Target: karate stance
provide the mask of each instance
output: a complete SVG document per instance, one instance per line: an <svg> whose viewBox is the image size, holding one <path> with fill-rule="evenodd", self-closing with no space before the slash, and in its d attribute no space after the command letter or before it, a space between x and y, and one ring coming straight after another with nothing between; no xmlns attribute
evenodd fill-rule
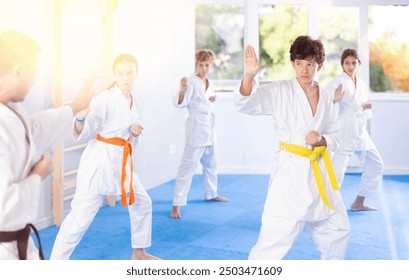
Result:
<svg viewBox="0 0 409 280"><path fill-rule="evenodd" d="M180 108L187 108L189 113L186 123L185 149L177 174L174 194L172 211L170 217L176 219L181 218L180 207L187 205L187 197L191 184L192 178L198 166L199 162L202 164L204 181L204 196L206 200L215 201L227 202L228 199L217 194L217 176L215 150L215 144L214 115L212 108L216 98L214 90L214 84L208 79L208 75L213 68L215 55L211 50L200 49L196 53L196 69L197 73L188 78L182 78L180 84L180 90L177 99L176 106Z"/></svg>
<svg viewBox="0 0 409 280"><path fill-rule="evenodd" d="M349 160L351 155L356 152L360 154L363 171L360 185L360 189L356 198L351 205L351 210L355 211L362 210L377 210L376 208L364 205L365 198L376 199L381 191L383 175L383 161L366 128L367 120L371 118L371 113L372 103L368 101L368 91L363 81L357 77L357 73L360 63L357 51L353 49L345 49L341 57L341 64L343 69L343 73L333 78L327 86L326 89L333 99L333 102L337 104L339 109L340 128L340 144L333 157L333 164L339 185L342 184Z"/></svg>
<svg viewBox="0 0 409 280"><path fill-rule="evenodd" d="M34 39L23 33L17 31L9 30L0 32L0 260L37 259L44 259L41 248L37 249L30 235L32 228L37 235L35 227L31 224L36 220L41 203L40 196L42 189L42 182L52 171L52 166L50 158L47 153L40 156L44 149L49 147L68 138L74 114L86 108L91 100L93 76L86 81L79 93L71 104L60 108L46 110L29 115L26 112L21 103L29 92L34 83L39 68L38 57L41 50L39 45Z"/></svg>
<svg viewBox="0 0 409 280"><path fill-rule="evenodd" d="M152 208L152 202L137 176L133 171L132 152L132 142L137 142L144 127L139 121L137 104L132 95L132 88L138 70L136 58L129 54L121 54L114 60L113 71L115 82L114 86L96 96L91 102L90 109L77 113L74 125L74 138L78 140L98 135L89 141L87 146L82 155L77 176L77 189L71 205L71 211L64 220L59 231L54 244L50 259L69 259L72 253L82 238L98 211L104 199L109 195L121 195L121 204L128 207L130 218L132 254L130 259L148 259L152 260L159 259L147 253L144 248L151 246ZM129 192L129 202L126 196Z"/></svg>
<svg viewBox="0 0 409 280"><path fill-rule="evenodd" d="M292 80L284 80L258 86L254 79L259 70L259 63L252 45L245 48L245 75L235 91L236 104L241 112L253 115L272 115L280 143L280 150L275 154L269 188L262 216L262 225L257 243L250 252L249 259L283 259L301 232L306 229L322 259L344 259L350 234L349 221L331 164L328 150L334 151L338 144L337 132L339 128L336 112L331 98L324 94L318 82L314 81L314 77L321 68L325 59L324 49L322 43L307 36L300 36L292 44L290 50L290 59L296 75Z"/></svg>

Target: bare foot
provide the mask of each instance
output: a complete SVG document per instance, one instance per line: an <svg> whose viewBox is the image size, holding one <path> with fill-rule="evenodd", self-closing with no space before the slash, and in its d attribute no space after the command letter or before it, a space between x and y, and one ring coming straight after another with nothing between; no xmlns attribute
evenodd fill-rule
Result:
<svg viewBox="0 0 409 280"><path fill-rule="evenodd" d="M134 248L133 247L132 252L131 260L161 260L160 258L153 256L145 252L146 251L142 248Z"/></svg>
<svg viewBox="0 0 409 280"><path fill-rule="evenodd" d="M170 218L176 219L180 219L181 217L180 211L180 207L178 206L173 206L171 214L170 213Z"/></svg>
<svg viewBox="0 0 409 280"><path fill-rule="evenodd" d="M379 209L369 206L365 206L365 205L361 207L356 207L356 208L351 206L351 210L354 211L376 211Z"/></svg>
<svg viewBox="0 0 409 280"><path fill-rule="evenodd" d="M364 205L364 203L365 197L361 196L357 196L353 203L351 205L351 210L354 211L375 211L379 209L373 207Z"/></svg>
<svg viewBox="0 0 409 280"><path fill-rule="evenodd" d="M221 196L216 196L215 198L211 199L210 200L210 201L225 202L229 202L229 199Z"/></svg>

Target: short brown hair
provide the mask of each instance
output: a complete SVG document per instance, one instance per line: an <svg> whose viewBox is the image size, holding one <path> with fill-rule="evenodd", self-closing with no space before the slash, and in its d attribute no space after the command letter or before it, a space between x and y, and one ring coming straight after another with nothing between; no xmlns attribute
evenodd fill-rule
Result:
<svg viewBox="0 0 409 280"><path fill-rule="evenodd" d="M216 56L214 52L210 50L206 49L200 49L198 50L197 50L195 55L196 63L198 62L202 62L204 61L209 60L213 63Z"/></svg>
<svg viewBox="0 0 409 280"><path fill-rule="evenodd" d="M348 48L350 49L345 49L342 54L341 57L341 66L342 66L345 59L349 56L351 56L358 60L359 64L361 64L361 62L358 55L357 51L354 49L352 49Z"/></svg>
<svg viewBox="0 0 409 280"><path fill-rule="evenodd" d="M298 36L290 47L290 57L291 61L295 61L296 59L301 60L306 60L315 59L318 64L322 64L325 60L325 51L322 42L319 40L314 40L309 36Z"/></svg>

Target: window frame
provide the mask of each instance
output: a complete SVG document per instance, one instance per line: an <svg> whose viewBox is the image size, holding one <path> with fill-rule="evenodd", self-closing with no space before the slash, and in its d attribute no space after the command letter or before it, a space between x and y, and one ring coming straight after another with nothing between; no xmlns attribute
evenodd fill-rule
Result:
<svg viewBox="0 0 409 280"><path fill-rule="evenodd" d="M310 36L317 37L318 33L318 25L316 13L318 7L355 7L359 10L358 51L361 57L362 63L360 67L360 78L369 86L369 51L368 28L368 5L408 5L407 0L397 0L393 1L383 0L318 0L314 1L302 0L196 0L195 5L214 4L239 4L243 5L244 15L244 47L249 44L253 45L257 53L259 53L259 30L258 5L265 5L277 4L288 5L306 5L308 8L308 32ZM409 99L409 92L389 93L375 92L371 92L369 97L373 100L405 100ZM217 81L217 84L226 86L227 85L237 84L240 81L232 80Z"/></svg>

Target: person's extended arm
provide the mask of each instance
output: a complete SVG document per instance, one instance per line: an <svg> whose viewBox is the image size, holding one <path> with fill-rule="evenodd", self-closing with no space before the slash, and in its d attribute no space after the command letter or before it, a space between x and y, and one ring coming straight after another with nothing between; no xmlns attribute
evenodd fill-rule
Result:
<svg viewBox="0 0 409 280"><path fill-rule="evenodd" d="M82 132L84 128L86 118L89 112L89 108L88 108L78 112L75 116L74 129L76 134L80 135Z"/></svg>
<svg viewBox="0 0 409 280"><path fill-rule="evenodd" d="M90 76L84 83L73 101L70 105L60 107L46 110L33 114L29 119L30 127L36 147L41 148L47 147L70 138L72 129L72 121L73 115L77 114L80 111L88 107L93 94L92 87L95 76Z"/></svg>
<svg viewBox="0 0 409 280"><path fill-rule="evenodd" d="M243 96L247 96L250 95L254 78L257 74L259 70L259 60L258 60L254 49L252 46L248 45L245 49L244 59L245 67L245 74L242 79L240 88L240 92Z"/></svg>
<svg viewBox="0 0 409 280"><path fill-rule="evenodd" d="M335 90L334 93L333 101L332 101L334 104L340 102L342 99L345 93L344 86L342 83L340 83Z"/></svg>
<svg viewBox="0 0 409 280"><path fill-rule="evenodd" d="M187 77L183 77L180 82L180 88L178 98L178 103L176 104L180 105L184 101L186 90L187 92L188 87L187 82L188 82L188 78Z"/></svg>
<svg viewBox="0 0 409 280"><path fill-rule="evenodd" d="M246 72L241 81L234 89L234 95L235 103L239 111L246 114L255 115L271 115L273 111L273 104L274 94L277 90L276 83L272 83L260 86L258 86L254 78L258 71L259 67L259 62L257 58L253 46L247 46L245 50L244 59L244 65Z"/></svg>

